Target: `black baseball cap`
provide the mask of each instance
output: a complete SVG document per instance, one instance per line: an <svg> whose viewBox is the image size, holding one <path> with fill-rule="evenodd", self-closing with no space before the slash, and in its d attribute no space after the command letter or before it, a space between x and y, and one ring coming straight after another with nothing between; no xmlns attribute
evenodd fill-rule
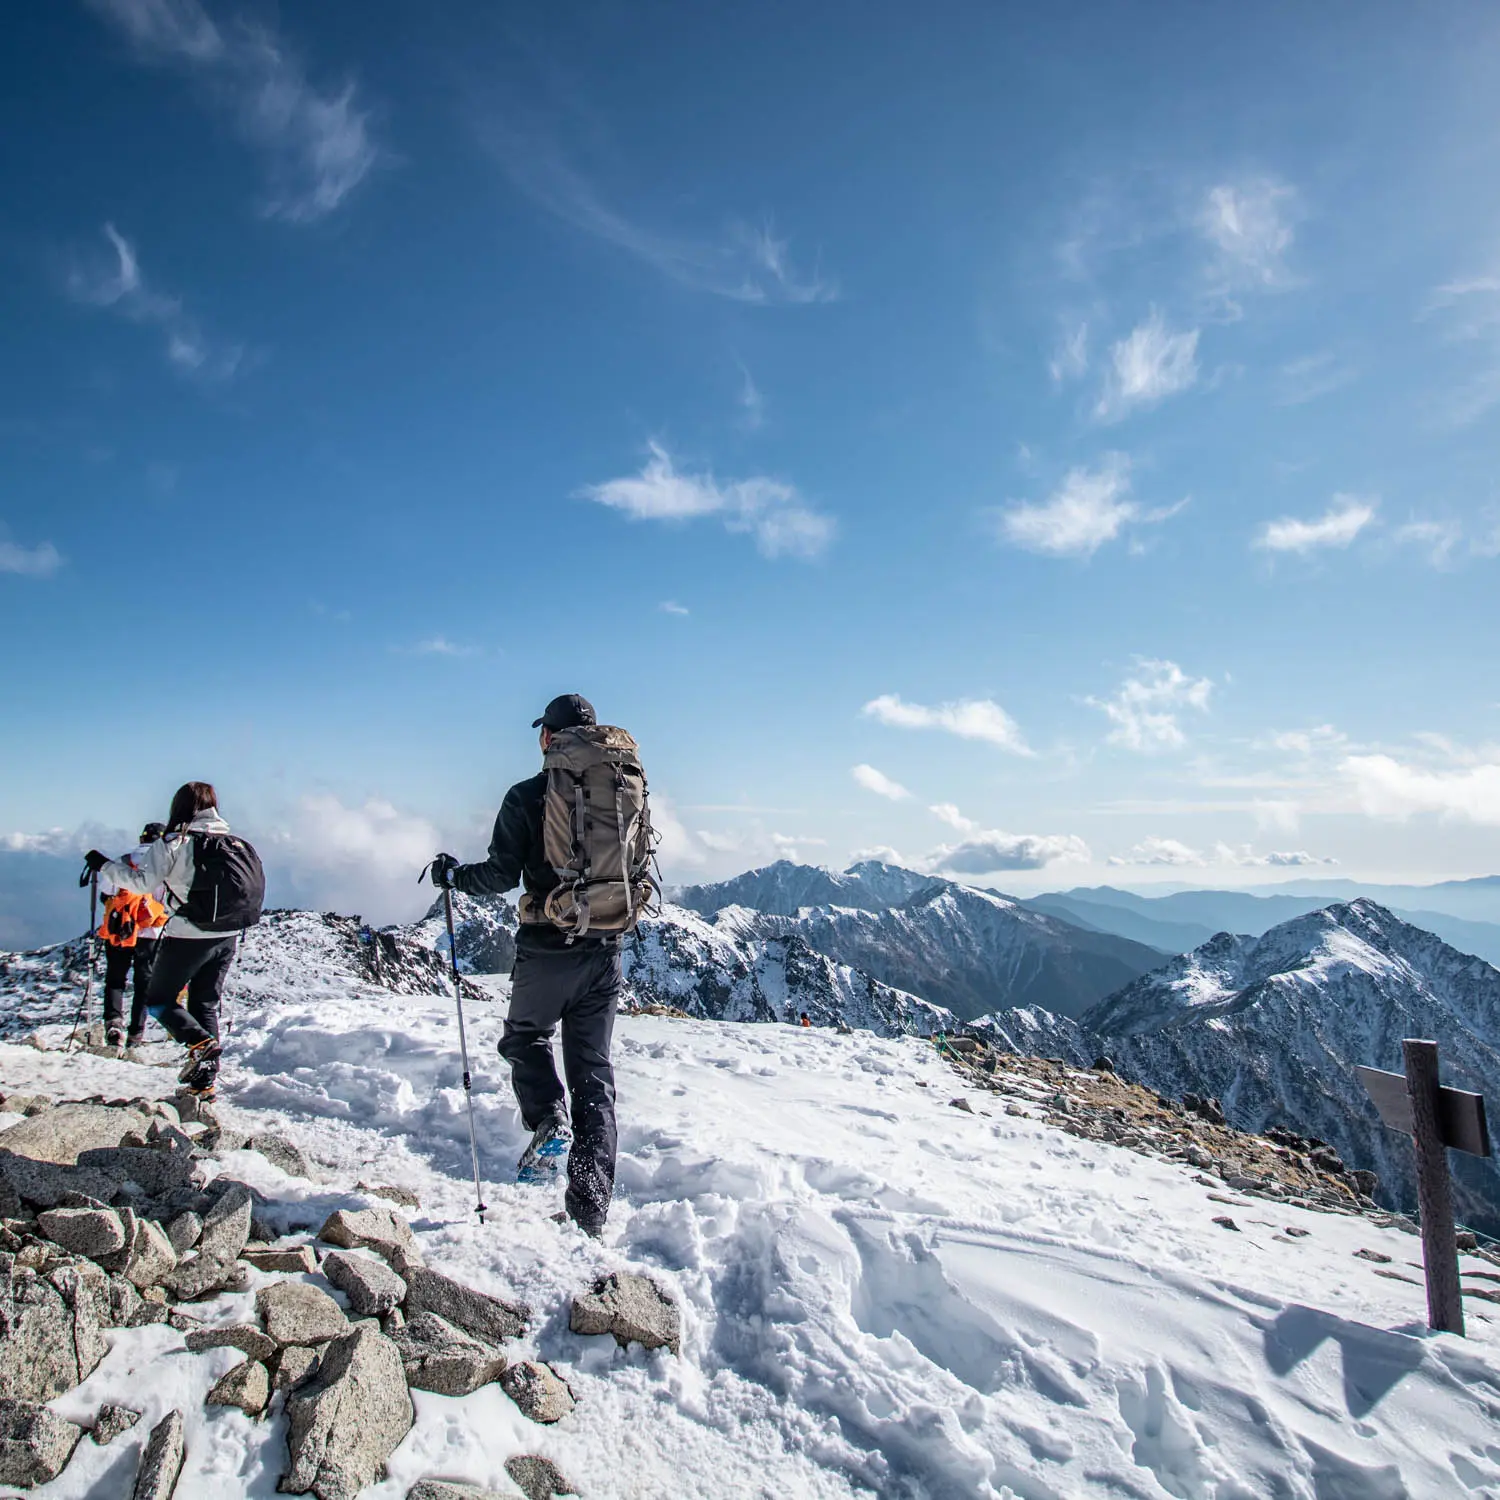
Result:
<svg viewBox="0 0 1500 1500"><path fill-rule="evenodd" d="M583 725L597 724L595 710L588 700L577 694L559 695L548 703L542 716L533 722L532 728L545 727L555 731Z"/></svg>
<svg viewBox="0 0 1500 1500"><path fill-rule="evenodd" d="M139 841L144 844L153 842L158 839L162 838L166 830L165 825L159 822L148 822L143 827Z"/></svg>

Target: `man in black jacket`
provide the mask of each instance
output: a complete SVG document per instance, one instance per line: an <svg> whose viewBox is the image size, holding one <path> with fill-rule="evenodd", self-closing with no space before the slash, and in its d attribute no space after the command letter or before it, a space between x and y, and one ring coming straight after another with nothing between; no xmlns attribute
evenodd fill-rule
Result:
<svg viewBox="0 0 1500 1500"><path fill-rule="evenodd" d="M498 1051L511 1065L513 1088L532 1142L522 1160L522 1176L568 1149L567 1214L584 1232L597 1239L602 1232L612 1194L617 1143L614 1078L610 1058L613 1024L622 982L618 936L609 933L572 939L540 914L545 897L560 882L543 855L542 822L546 771L512 786L501 803L486 861L465 865L442 853L432 863L433 884L475 895L501 895L522 884L537 920L522 920L518 930L510 1007ZM544 753L554 731L597 722L593 707L578 694L555 697L535 724ZM558 1079L551 1039L560 1022L567 1091ZM568 1101L571 1097L572 1136L569 1147Z"/></svg>

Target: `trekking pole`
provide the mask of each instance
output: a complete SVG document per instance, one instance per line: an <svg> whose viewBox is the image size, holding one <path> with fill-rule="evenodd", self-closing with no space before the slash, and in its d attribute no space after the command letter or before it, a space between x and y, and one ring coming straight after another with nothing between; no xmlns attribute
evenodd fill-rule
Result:
<svg viewBox="0 0 1500 1500"><path fill-rule="evenodd" d="M71 1051L90 997L96 958L98 873L85 867L79 878L79 888L88 885L90 890L90 915L88 937L88 950L85 987L65 1051Z"/></svg>
<svg viewBox="0 0 1500 1500"><path fill-rule="evenodd" d="M461 979L457 961L455 929L450 888L445 884L442 889L447 932L450 948L451 969L457 1012L462 1064L462 1075L467 1109L472 1165L476 1195L476 1213L482 1226L487 1209L483 1194L477 1150L477 1138L472 1093L472 1083L466 1041L466 1034L462 1002ZM427 876L430 864L419 877L419 881Z"/></svg>

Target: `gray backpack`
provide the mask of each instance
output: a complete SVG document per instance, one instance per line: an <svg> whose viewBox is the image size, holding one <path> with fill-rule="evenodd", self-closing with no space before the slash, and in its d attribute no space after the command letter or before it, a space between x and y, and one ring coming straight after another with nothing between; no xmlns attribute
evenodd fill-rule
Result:
<svg viewBox="0 0 1500 1500"><path fill-rule="evenodd" d="M628 933L659 888L650 874L654 848L646 780L635 741L623 728L601 725L583 725L554 732L544 756L543 853L560 882L541 904L524 895L519 915L524 922L548 922L573 936Z"/></svg>

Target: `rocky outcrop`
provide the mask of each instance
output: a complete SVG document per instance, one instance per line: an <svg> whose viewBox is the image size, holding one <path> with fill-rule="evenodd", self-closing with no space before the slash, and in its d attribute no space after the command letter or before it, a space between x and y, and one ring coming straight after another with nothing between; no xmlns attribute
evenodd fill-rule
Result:
<svg viewBox="0 0 1500 1500"><path fill-rule="evenodd" d="M324 1257L321 1269L328 1281L348 1298L351 1308L356 1314L381 1316L400 1306L407 1295L407 1283L383 1262L372 1258L335 1250Z"/></svg>
<svg viewBox="0 0 1500 1500"><path fill-rule="evenodd" d="M279 1345L312 1346L326 1343L347 1333L349 1325L342 1310L326 1292L308 1283L285 1281L261 1289L256 1295L256 1309L262 1319L267 1336Z"/></svg>
<svg viewBox="0 0 1500 1500"><path fill-rule="evenodd" d="M535 1455L518 1455L505 1460L505 1471L529 1500L551 1500L555 1496L574 1495L578 1493L549 1459Z"/></svg>
<svg viewBox="0 0 1500 1500"><path fill-rule="evenodd" d="M420 1312L433 1312L478 1340L497 1343L524 1335L530 1320L530 1309L522 1304L512 1304L467 1287L438 1272L419 1266L408 1266L404 1274L408 1287L405 1308L408 1318Z"/></svg>
<svg viewBox="0 0 1500 1500"><path fill-rule="evenodd" d="M185 1336L186 1347L193 1352L201 1352L212 1348L230 1347L245 1353L250 1360L261 1361L269 1359L277 1350L277 1342L251 1324L235 1324L190 1331Z"/></svg>
<svg viewBox="0 0 1500 1500"><path fill-rule="evenodd" d="M139 1422L141 1413L124 1406L113 1404L106 1404L99 1409L91 1434L94 1442L101 1446L107 1445Z"/></svg>
<svg viewBox="0 0 1500 1500"><path fill-rule="evenodd" d="M26 1400L0 1399L0 1482L26 1489L51 1481L63 1470L82 1436L83 1428L60 1417L43 1404Z"/></svg>
<svg viewBox="0 0 1500 1500"><path fill-rule="evenodd" d="M405 1258L420 1258L414 1235L405 1220L391 1209L377 1207L357 1210L336 1210L324 1223L318 1234L320 1240L344 1249L369 1248L398 1264Z"/></svg>
<svg viewBox="0 0 1500 1500"><path fill-rule="evenodd" d="M0 1256L0 1397L44 1402L73 1388L96 1368L107 1350L100 1329L96 1289L104 1280L87 1283L78 1271L58 1266L49 1277L15 1263L15 1256Z"/></svg>
<svg viewBox="0 0 1500 1500"><path fill-rule="evenodd" d="M501 1386L525 1415L537 1423L550 1424L558 1422L574 1408L575 1400L566 1382L548 1365L533 1361L522 1361L508 1366L499 1377Z"/></svg>
<svg viewBox="0 0 1500 1500"><path fill-rule="evenodd" d="M257 1416L265 1409L271 1394L270 1374L266 1366L257 1360L246 1360L232 1367L213 1387L206 1398L207 1404L235 1406L250 1416Z"/></svg>
<svg viewBox="0 0 1500 1500"><path fill-rule="evenodd" d="M185 1456L185 1427L182 1412L173 1410L153 1429L141 1456L131 1500L172 1500Z"/></svg>
<svg viewBox="0 0 1500 1500"><path fill-rule="evenodd" d="M250 1137L247 1148L257 1152L289 1176L304 1178L309 1177L311 1169L306 1157L300 1148L286 1136L277 1134L263 1134Z"/></svg>
<svg viewBox="0 0 1500 1500"><path fill-rule="evenodd" d="M42 1233L72 1254L98 1259L109 1256L125 1249L126 1243L124 1228L119 1214L109 1209L77 1208L61 1208L41 1212L37 1221Z"/></svg>
<svg viewBox="0 0 1500 1500"><path fill-rule="evenodd" d="M166 1280L167 1289L182 1300L191 1300L211 1294L230 1281L238 1265L238 1257L249 1238L253 1199L250 1189L240 1184L232 1184L217 1201L204 1219L195 1257L182 1263Z"/></svg>
<svg viewBox="0 0 1500 1500"><path fill-rule="evenodd" d="M389 1338L398 1350L408 1385L413 1388L450 1396L463 1396L496 1379L506 1368L506 1359L497 1349L467 1335L434 1312L418 1312L403 1325L390 1330Z"/></svg>
<svg viewBox="0 0 1500 1500"><path fill-rule="evenodd" d="M574 1298L570 1318L570 1331L584 1335L612 1334L622 1348L635 1341L648 1350L664 1347L675 1355L680 1353L680 1315L675 1302L647 1277L622 1273L611 1273L598 1280L591 1290Z"/></svg>
<svg viewBox="0 0 1500 1500"><path fill-rule="evenodd" d="M376 1329L362 1326L331 1343L315 1378L289 1396L287 1403L289 1464L277 1487L287 1494L313 1493L320 1500L352 1500L379 1477L388 1458L413 1425L414 1411L395 1344Z"/></svg>

